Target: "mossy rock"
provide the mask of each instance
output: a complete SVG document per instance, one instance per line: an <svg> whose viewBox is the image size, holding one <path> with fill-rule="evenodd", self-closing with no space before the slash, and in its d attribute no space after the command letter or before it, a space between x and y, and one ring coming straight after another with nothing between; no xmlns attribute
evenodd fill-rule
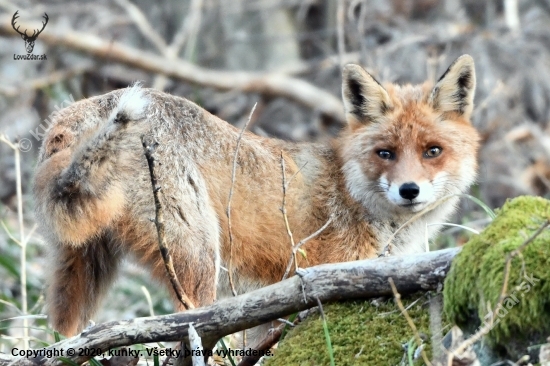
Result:
<svg viewBox="0 0 550 366"><path fill-rule="evenodd" d="M403 345L410 341L414 335L405 318L401 313L392 298L376 307L369 302L356 301L326 305L323 307L327 321L335 362L337 366L352 365L399 365L404 355ZM274 357L267 360L265 366L286 366L290 365L305 366L330 365L330 360L323 328L323 324L320 314L310 316L304 321L288 333L284 340L280 342ZM420 297L418 301L407 310L420 334L426 335L425 350L431 358L430 335L430 325L428 299L425 295L414 298L402 300L405 308ZM421 358L414 365L423 365Z"/></svg>
<svg viewBox="0 0 550 366"><path fill-rule="evenodd" d="M487 309L493 309L498 302L503 286L506 261L509 253L521 246L530 237L550 218L550 201L539 197L522 196L509 201L498 211L495 220L479 235L472 238L454 260L444 286L444 309L449 320L473 332L492 313ZM526 347L536 342L543 343L550 332L550 230L545 230L511 260L507 290L508 295L494 314L495 323L484 339L490 345L503 347L510 356L520 356L526 352ZM472 328L472 318L475 324Z"/></svg>

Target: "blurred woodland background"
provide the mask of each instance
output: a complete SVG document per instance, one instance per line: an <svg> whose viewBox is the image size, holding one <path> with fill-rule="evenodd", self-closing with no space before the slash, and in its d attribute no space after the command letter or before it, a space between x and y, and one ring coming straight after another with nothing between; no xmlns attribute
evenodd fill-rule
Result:
<svg viewBox="0 0 550 366"><path fill-rule="evenodd" d="M20 154L25 232L28 236L34 226L30 184L40 140L51 114L71 101L105 93L140 80L145 85L187 98L234 125L243 126L254 103L259 103L249 128L257 134L299 141L325 139L337 134L343 124L343 109L340 101L342 64L351 62L361 64L382 82L418 83L439 77L456 57L467 52L475 58L477 77L476 106L472 120L483 136L479 181L471 193L492 207L498 207L508 198L524 194L548 196L550 189L550 0L171 0L152 2L143 0L49 1L0 1L0 131L12 141L24 138L30 142L29 150ZM0 215L4 228L0 230L0 320L21 314L21 248L16 243L18 236L15 162L13 150L6 144L0 143ZM124 278L110 294L109 305L97 319L120 319L172 311L160 290L150 284L137 268L128 265ZM27 249L27 272L28 308L30 313L41 313L43 283L46 270L43 266L44 245L37 234L32 234ZM41 29L44 12L50 17L47 25L36 41L33 54L48 56L46 61L14 60L14 54L25 54L24 42L11 26L12 16L18 9L20 29ZM5 351L15 343L9 336L21 336L20 322L2 321L0 325L0 351ZM485 215L472 204L465 202L455 221L483 225ZM149 308L145 295L138 289L142 284L150 290L152 302ZM31 325L45 325L45 321L33 319ZM451 243L465 239L455 234ZM43 340L46 335L37 331L35 336Z"/></svg>

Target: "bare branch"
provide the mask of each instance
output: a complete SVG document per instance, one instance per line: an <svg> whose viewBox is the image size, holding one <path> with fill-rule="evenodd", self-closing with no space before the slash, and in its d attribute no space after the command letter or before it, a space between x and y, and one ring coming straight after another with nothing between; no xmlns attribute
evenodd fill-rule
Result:
<svg viewBox="0 0 550 366"><path fill-rule="evenodd" d="M226 335L256 326L296 312L317 306L317 298L325 304L344 299L365 299L392 295L392 290L387 280L391 276L400 293L404 294L437 289L447 274L452 260L461 249L454 248L445 250L406 256L399 256L309 267L303 277L295 276L286 280L249 293L220 300L208 306L175 314L104 323L90 328L79 335L46 347L46 351L55 349L66 354L67 349L90 348L99 348L104 352L111 348L143 343L171 341L180 341L188 338L189 323L192 322L203 344L211 344ZM6 365L12 361L11 365L64 365L63 361L53 358L47 359L40 356L36 358L16 358L0 354L0 366ZM77 355L66 358L78 363L86 361L90 356L79 355L77 351ZM306 290L306 302L302 295L302 282Z"/></svg>
<svg viewBox="0 0 550 366"><path fill-rule="evenodd" d="M287 324L291 326L294 326L300 322L300 317L296 316L295 321L291 323L285 319L286 324L281 324L276 328L270 329L268 333L264 339L255 347L256 350L261 351L265 351L273 347L277 343L278 343ZM242 358L238 366L254 366L260 360L261 356L259 355L250 355Z"/></svg>
<svg viewBox="0 0 550 366"><path fill-rule="evenodd" d="M164 57L158 56L142 50L126 46L119 43L104 40L94 35L67 29L63 30L55 28L41 35L40 40L54 46L59 46L86 53L96 58L107 59L147 71L161 74L174 79L220 90L236 90L247 93L258 93L268 97L285 97L304 106L318 111L324 115L340 123L344 123L345 119L342 103L339 98L324 90L313 85L308 82L281 74L270 73L210 70L202 68L182 60L168 60ZM18 34L12 29L9 16L0 16L0 35L15 36Z"/></svg>
<svg viewBox="0 0 550 366"><path fill-rule="evenodd" d="M286 230L289 237L290 242L291 246L291 255L290 264L295 263L295 269L297 269L297 261L296 257L295 244L292 231L291 231L287 215L286 206L286 197L288 186L286 178L286 170L284 156L283 151L281 151L281 158L282 180L282 184L283 194L281 212L282 212ZM290 266L289 266L285 272L283 279L287 277L290 270Z"/></svg>
<svg viewBox="0 0 550 366"><path fill-rule="evenodd" d="M337 46L339 59L340 63L340 67L344 66L343 60L343 56L345 53L345 12L346 0L341 0L337 2L337 12L336 16L337 24Z"/></svg>
<svg viewBox="0 0 550 366"><path fill-rule="evenodd" d="M228 220L229 244L230 250L229 257L228 272L228 276L231 289L234 296L238 296L234 285L233 278L232 258L233 252L233 238L231 220L231 203L234 190L234 186L236 177L237 164L238 160L238 153L242 137L248 126L251 120L257 105L257 103L255 103L250 113L249 117L247 121L243 127L237 139L233 161L233 162L230 191L229 192L228 203L226 211L226 215Z"/></svg>
<svg viewBox="0 0 550 366"><path fill-rule="evenodd" d="M157 228L158 240L159 249L163 259L168 276L178 299L187 310L196 308L195 306L185 293L178 279L173 266L173 261L166 244L163 216L163 211L159 196L159 192L161 188L158 184L155 168L156 163L153 154L155 146L150 143L146 143L145 138L142 136L141 140L145 155L148 164L153 191L156 213L155 224Z"/></svg>
<svg viewBox="0 0 550 366"><path fill-rule="evenodd" d="M287 265L284 276L283 275L283 280L287 278L289 274L291 266L293 261L295 262L296 260L296 253L301 247L302 246L310 240L316 237L324 231L330 224L333 220L335 216L331 215L327 221L323 226L313 233L307 237L303 239L297 244L293 246L292 251L292 255L287 264Z"/></svg>
<svg viewBox="0 0 550 366"><path fill-rule="evenodd" d="M137 27L140 32L156 49L165 55L168 47L162 36L156 31L138 6L128 0L114 0L121 8L125 9L130 18L134 23Z"/></svg>
<svg viewBox="0 0 550 366"><path fill-rule="evenodd" d="M203 1L204 0L192 0L191 2L189 15L186 19L186 28L187 44L186 44L184 57L189 61L192 57L194 51L195 51L198 34L200 29ZM179 44L174 41L174 47L183 47L183 40L179 40L175 39Z"/></svg>
<svg viewBox="0 0 550 366"><path fill-rule="evenodd" d="M320 228L316 231L307 237L301 240L295 247L296 250L300 249L301 245L302 246L310 240L316 237L324 231L330 224L333 220L335 215L331 214L328 219L326 223Z"/></svg>
<svg viewBox="0 0 550 366"><path fill-rule="evenodd" d="M35 90L40 89L73 77L89 71L92 67L88 62L87 64L67 68L67 69L60 70L49 73L45 76L30 80L25 80L20 86L0 85L0 94L1 94L7 97L15 97L30 90Z"/></svg>
<svg viewBox="0 0 550 366"><path fill-rule="evenodd" d="M178 60L178 55L187 40L187 45L185 54L185 58L190 61L191 55L195 47L197 34L200 27L202 8L202 0L192 0L190 10L188 14L182 23L180 29L175 34L171 44L162 52L165 57L170 60ZM156 77L153 83L153 88L163 90L166 86L168 79L166 76L161 74Z"/></svg>

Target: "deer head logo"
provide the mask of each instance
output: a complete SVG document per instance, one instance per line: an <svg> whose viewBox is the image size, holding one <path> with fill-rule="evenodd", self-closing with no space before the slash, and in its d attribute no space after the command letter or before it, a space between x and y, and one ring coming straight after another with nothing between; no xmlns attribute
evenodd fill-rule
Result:
<svg viewBox="0 0 550 366"><path fill-rule="evenodd" d="M19 18L18 11L16 11L12 18L12 26L17 33L19 33L25 42L26 51L30 54L33 50L35 42L39 34L43 31L47 24L49 19L47 14L45 12L43 17L45 20L45 22L42 22L43 25L41 30L35 29L30 37L27 33L27 29L23 33L19 30L20 26L16 26L16 19Z"/></svg>

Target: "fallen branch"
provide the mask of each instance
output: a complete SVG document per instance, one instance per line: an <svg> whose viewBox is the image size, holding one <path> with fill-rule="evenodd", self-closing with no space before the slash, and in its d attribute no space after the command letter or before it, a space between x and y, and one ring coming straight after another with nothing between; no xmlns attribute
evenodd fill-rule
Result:
<svg viewBox="0 0 550 366"><path fill-rule="evenodd" d="M104 323L87 329L79 335L47 347L45 351L52 350L63 351L66 356L68 349L78 350L79 348L100 349L104 352L112 348L144 343L172 341L180 341L188 338L189 323L192 323L204 344L210 344L227 335L262 324L293 313L317 306L317 298L324 303L347 299L365 299L392 295L392 290L387 280L391 276L398 291L402 294L408 294L420 291L437 290L448 272L452 260L461 249L455 248L445 250L400 257L389 257L334 264L326 264L308 268L302 276L294 276L284 281L235 297L219 300L212 305L175 314ZM28 364L55 365L62 365L63 361L53 358L48 359L43 357L15 359L0 354L0 365L24 365ZM82 363L91 357L77 354L67 357L74 362ZM302 291L302 283L305 289L305 301Z"/></svg>
<svg viewBox="0 0 550 366"><path fill-rule="evenodd" d="M87 63L65 69L52 72L45 76L35 78L37 79L26 80L18 85L0 85L0 93L6 97L17 97L25 93L39 89L41 89L71 78L89 71L93 67Z"/></svg>
<svg viewBox="0 0 550 366"><path fill-rule="evenodd" d="M180 59L173 60L115 42L104 40L97 36L69 29L50 29L46 32L41 34L39 40L53 46L59 46L86 53L94 57L122 63L126 65L205 87L210 87L221 90L237 90L247 93L258 93L268 97L285 97L311 109L316 110L339 123L343 123L345 119L342 103L338 97L305 81L282 74L235 71L222 71L205 69ZM19 36L12 28L9 16L1 16L0 21L0 35L7 36ZM32 23L27 24L23 23L22 27L32 28Z"/></svg>

